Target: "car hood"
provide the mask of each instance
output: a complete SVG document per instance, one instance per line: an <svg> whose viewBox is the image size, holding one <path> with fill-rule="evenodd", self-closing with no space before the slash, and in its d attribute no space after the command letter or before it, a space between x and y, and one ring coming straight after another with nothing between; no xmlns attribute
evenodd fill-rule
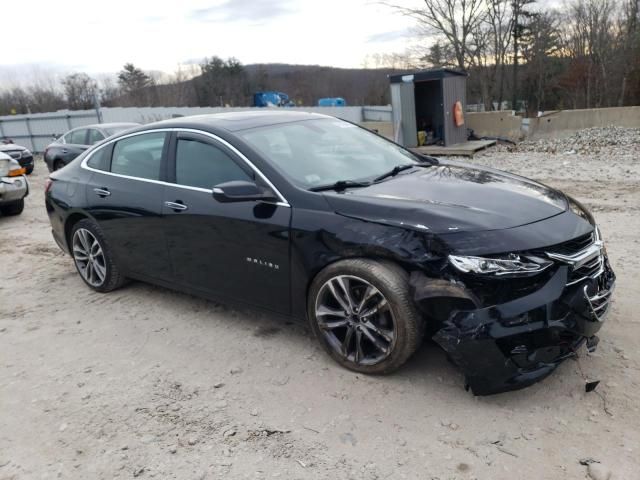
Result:
<svg viewBox="0 0 640 480"><path fill-rule="evenodd" d="M26 147L14 144L6 144L0 143L0 152L13 151L22 151L26 150Z"/></svg>
<svg viewBox="0 0 640 480"><path fill-rule="evenodd" d="M433 233L471 232L512 228L546 219L564 212L567 207L566 197L560 192L528 179L497 170L454 162L440 162L439 165L411 170L379 183L363 188L350 189L342 193L327 192L325 197L338 214L370 221L400 226Z"/></svg>

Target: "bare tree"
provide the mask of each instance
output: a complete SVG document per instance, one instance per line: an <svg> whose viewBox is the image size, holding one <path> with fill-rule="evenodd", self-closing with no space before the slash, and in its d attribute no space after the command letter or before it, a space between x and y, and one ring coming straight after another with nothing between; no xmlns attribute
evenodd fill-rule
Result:
<svg viewBox="0 0 640 480"><path fill-rule="evenodd" d="M522 57L525 62L523 81L523 96L526 100L528 111L533 114L540 110L546 110L549 106L546 101L551 100L557 105L557 99L552 97L557 83L558 73L562 69L560 56L561 44L559 29L559 20L556 12L552 10L542 13L535 14L531 19L526 36L522 38Z"/></svg>
<svg viewBox="0 0 640 480"><path fill-rule="evenodd" d="M74 73L66 76L61 82L64 90L68 108L72 110L84 110L94 108L96 101L96 96L98 92L96 81L85 73Z"/></svg>
<svg viewBox="0 0 640 480"><path fill-rule="evenodd" d="M471 55L470 46L473 32L483 20L486 12L483 6L483 0L424 0L424 8L411 8L382 2L403 14L416 20L423 36L441 38L453 52L457 68L465 70L471 63Z"/></svg>
<svg viewBox="0 0 640 480"><path fill-rule="evenodd" d="M497 95L498 109L502 109L502 103L504 99L505 79L506 70L505 65L507 62L509 50L511 46L514 20L513 12L509 7L509 0L487 0L487 12L485 20L491 31L492 53L494 59L493 68L493 86L498 90Z"/></svg>
<svg viewBox="0 0 640 480"><path fill-rule="evenodd" d="M620 18L618 28L619 36L618 43L620 47L620 57L622 62L621 71L621 84L618 105L623 106L629 93L628 83L635 70L640 75L640 0L625 0L622 6L622 14ZM640 87L640 81L638 83Z"/></svg>
<svg viewBox="0 0 640 480"><path fill-rule="evenodd" d="M566 7L565 24L565 47L572 61L576 73L574 77L576 90L582 94L582 99L578 104L586 108L606 106L610 105L611 99L609 92L609 80L608 76L612 62L616 59L613 18L616 5L615 0L575 0Z"/></svg>
<svg viewBox="0 0 640 480"><path fill-rule="evenodd" d="M519 53L520 41L526 34L527 22L533 15L525 8L537 0L511 0L512 20L513 58L512 105L512 109L517 109L518 93L518 75Z"/></svg>

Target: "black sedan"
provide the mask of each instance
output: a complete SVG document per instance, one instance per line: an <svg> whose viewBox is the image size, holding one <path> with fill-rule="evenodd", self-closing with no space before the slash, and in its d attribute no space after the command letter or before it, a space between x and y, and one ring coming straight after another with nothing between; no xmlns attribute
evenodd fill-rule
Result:
<svg viewBox="0 0 640 480"><path fill-rule="evenodd" d="M141 125L137 123L105 123L99 124L82 126L69 131L47 146L44 152L44 160L50 172L62 168L91 146L96 144L115 134L116 134Z"/></svg>
<svg viewBox="0 0 640 480"><path fill-rule="evenodd" d="M6 154L18 162L22 168L25 168L27 174L31 174L34 169L34 158L32 152L25 147L16 144L11 140L0 141L0 152L1 152Z"/></svg>
<svg viewBox="0 0 640 480"><path fill-rule="evenodd" d="M420 156L358 126L326 116L293 112L254 112L202 116L159 122L114 137L80 156L66 168L52 174L46 188L46 205L56 243L73 257L78 272L89 288L105 293L121 286L129 277L225 302L240 302L297 318L306 318L326 351L341 365L359 372L378 374L396 371L416 350L428 333L465 373L467 386L480 395L520 388L543 378L584 344L592 350L607 312L615 279L593 216L578 202L558 191L522 177L490 169Z"/></svg>

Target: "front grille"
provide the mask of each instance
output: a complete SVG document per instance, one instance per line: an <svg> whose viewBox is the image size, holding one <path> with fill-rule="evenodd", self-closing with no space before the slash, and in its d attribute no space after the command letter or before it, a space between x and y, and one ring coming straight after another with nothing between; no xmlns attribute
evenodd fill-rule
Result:
<svg viewBox="0 0 640 480"><path fill-rule="evenodd" d="M603 245L596 231L545 249L545 254L552 259L570 267L567 285L572 285L588 278L596 278L604 271L605 259Z"/></svg>
<svg viewBox="0 0 640 480"><path fill-rule="evenodd" d="M576 283L584 278L589 277L595 276L602 270L604 263L604 257L601 255L599 255L582 266L576 269L572 269L569 276L569 284Z"/></svg>
<svg viewBox="0 0 640 480"><path fill-rule="evenodd" d="M589 296L588 292L588 288L589 287L585 286L584 291L585 298L586 298L591 310L591 312L595 319L601 321L609 309L612 292L611 290L600 290L597 294L593 296Z"/></svg>
<svg viewBox="0 0 640 480"><path fill-rule="evenodd" d="M571 240L547 248L544 250L548 253L555 253L568 256L573 255L581 251L590 245L594 242L594 233L590 233Z"/></svg>

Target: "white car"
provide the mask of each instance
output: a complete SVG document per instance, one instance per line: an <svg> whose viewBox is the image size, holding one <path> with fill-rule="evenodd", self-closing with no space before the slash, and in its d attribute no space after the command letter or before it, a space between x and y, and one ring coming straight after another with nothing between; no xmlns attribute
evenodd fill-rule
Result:
<svg viewBox="0 0 640 480"><path fill-rule="evenodd" d="M29 194L29 186L25 175L26 171L18 162L6 154L0 152L0 212L3 216L18 215L23 211L24 205L24 198Z"/></svg>

